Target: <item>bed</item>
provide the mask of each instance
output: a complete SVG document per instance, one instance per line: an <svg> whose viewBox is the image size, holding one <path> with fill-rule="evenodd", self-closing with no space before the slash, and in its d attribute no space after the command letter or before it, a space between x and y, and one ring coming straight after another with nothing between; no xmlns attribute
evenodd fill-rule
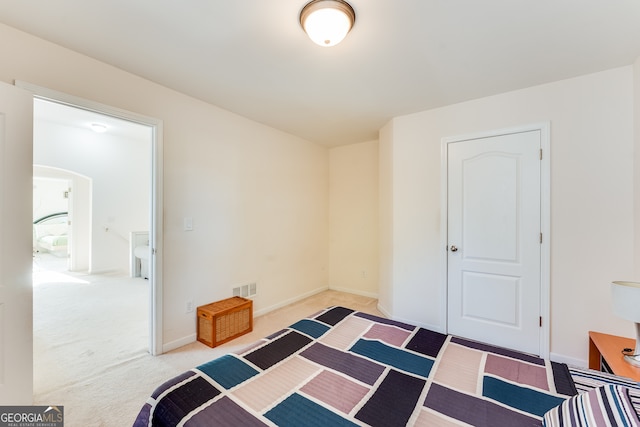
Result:
<svg viewBox="0 0 640 427"><path fill-rule="evenodd" d="M603 423L574 425L640 425L636 410L640 404L640 387L631 381L593 371L581 370L526 354L428 330L407 324L336 306L318 312L236 353L229 353L181 374L159 386L142 406L133 426L364 426L512 426L571 425L572 419L592 419ZM605 423L607 419L622 422Z"/></svg>
<svg viewBox="0 0 640 427"><path fill-rule="evenodd" d="M67 212L60 212L47 215L34 221L33 224L34 248L34 252L48 252L58 256L66 256L68 241L68 216Z"/></svg>

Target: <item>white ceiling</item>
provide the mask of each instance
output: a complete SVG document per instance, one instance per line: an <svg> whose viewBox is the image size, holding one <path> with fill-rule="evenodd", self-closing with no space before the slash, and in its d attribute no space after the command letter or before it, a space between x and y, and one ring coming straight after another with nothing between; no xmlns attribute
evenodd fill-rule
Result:
<svg viewBox="0 0 640 427"><path fill-rule="evenodd" d="M153 131L151 127L95 112L41 99L36 99L34 103L34 123L36 126L44 122L50 122L67 127L85 130L86 131L93 131L91 124L100 124L106 126L105 134L114 137L145 142L151 142Z"/></svg>
<svg viewBox="0 0 640 427"><path fill-rule="evenodd" d="M262 123L330 147L376 139L378 129L392 117L629 64L640 56L640 0L348 0L356 12L356 24L343 43L330 49L313 45L300 28L298 16L306 0L1 0L0 22L33 34Z"/></svg>

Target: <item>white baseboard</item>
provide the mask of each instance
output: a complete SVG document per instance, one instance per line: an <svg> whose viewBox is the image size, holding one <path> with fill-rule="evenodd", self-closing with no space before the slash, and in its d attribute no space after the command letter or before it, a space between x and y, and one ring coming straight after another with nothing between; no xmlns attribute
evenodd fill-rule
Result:
<svg viewBox="0 0 640 427"><path fill-rule="evenodd" d="M302 300L309 297L317 294L324 291L328 290L329 288L325 286L308 292L300 295L281 302L277 304L255 311L254 312L254 317L258 317L266 314L288 305Z"/></svg>
<svg viewBox="0 0 640 427"><path fill-rule="evenodd" d="M359 292L355 290L346 288L339 288L324 286L297 296L268 307L263 308L254 312L254 318L259 317L273 311L288 305L292 304L329 289L373 298L377 298L377 294L365 292ZM182 338L163 344L162 348L162 352L165 353L196 341L198 335L194 334L191 334Z"/></svg>
<svg viewBox="0 0 640 427"><path fill-rule="evenodd" d="M129 276L129 272L121 269L111 268L113 269L89 269L87 270L87 274L94 275L103 275L116 274L120 275L121 274Z"/></svg>
<svg viewBox="0 0 640 427"><path fill-rule="evenodd" d="M438 332L442 333L446 333L443 327L439 325L434 325L426 323L418 322L414 320L410 319L406 319L399 317L394 316L387 308L383 306L378 303L376 308L385 315L384 316L395 321L405 323Z"/></svg>
<svg viewBox="0 0 640 427"><path fill-rule="evenodd" d="M559 354L555 353L550 353L549 357L552 361L560 363L564 363L570 366L587 369L588 367L588 360L573 358Z"/></svg>
<svg viewBox="0 0 640 427"><path fill-rule="evenodd" d="M194 333L176 340L163 344L162 348L162 352L165 353L176 349L194 342L197 340L197 334Z"/></svg>
<svg viewBox="0 0 640 427"><path fill-rule="evenodd" d="M417 326L422 328L441 333L446 333L441 325L436 325L420 322L410 319L406 319L398 317L392 316L390 318L395 321Z"/></svg>
<svg viewBox="0 0 640 427"><path fill-rule="evenodd" d="M329 288L327 287L322 287L289 299L275 305L258 310L254 312L254 317L259 317L277 309L304 299L326 290ZM162 345L162 353L168 352L197 341L197 334L194 333Z"/></svg>
<svg viewBox="0 0 640 427"><path fill-rule="evenodd" d="M254 317L258 317L278 309L329 289L326 287L322 287L266 308L254 312ZM426 324L417 323L413 320L394 317L387 308L378 303L376 308L386 317L393 320L418 326L438 332L445 333L439 326ZM588 368L588 360L574 358L555 353L550 353L550 360L560 363L564 363L570 366L581 368ZM162 352L165 353L197 341L197 335L195 333L162 345ZM368 294L358 293L344 289L336 288L330 288L338 291L352 293L365 296L376 297Z"/></svg>
<svg viewBox="0 0 640 427"><path fill-rule="evenodd" d="M331 290L358 295L376 299L378 298L378 293L369 292L356 290L357 289L347 288L343 287L329 286L328 290Z"/></svg>

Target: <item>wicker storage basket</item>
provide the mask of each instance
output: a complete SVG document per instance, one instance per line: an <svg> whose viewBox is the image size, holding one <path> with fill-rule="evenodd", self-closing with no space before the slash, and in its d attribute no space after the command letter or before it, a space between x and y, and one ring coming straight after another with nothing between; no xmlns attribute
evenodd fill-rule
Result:
<svg viewBox="0 0 640 427"><path fill-rule="evenodd" d="M253 330L253 309L252 305L253 301L240 297L234 297L197 307L197 340L211 347L215 347Z"/></svg>

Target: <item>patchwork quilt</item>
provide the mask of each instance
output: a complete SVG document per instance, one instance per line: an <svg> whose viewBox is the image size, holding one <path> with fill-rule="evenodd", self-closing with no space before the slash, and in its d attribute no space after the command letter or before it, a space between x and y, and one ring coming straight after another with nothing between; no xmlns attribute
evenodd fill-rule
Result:
<svg viewBox="0 0 640 427"><path fill-rule="evenodd" d="M341 307L331 307L298 322L235 354L227 354L173 378L156 389L140 411L134 426L385 426L540 426L545 413L577 392L567 366L529 355L439 333L422 328Z"/></svg>

